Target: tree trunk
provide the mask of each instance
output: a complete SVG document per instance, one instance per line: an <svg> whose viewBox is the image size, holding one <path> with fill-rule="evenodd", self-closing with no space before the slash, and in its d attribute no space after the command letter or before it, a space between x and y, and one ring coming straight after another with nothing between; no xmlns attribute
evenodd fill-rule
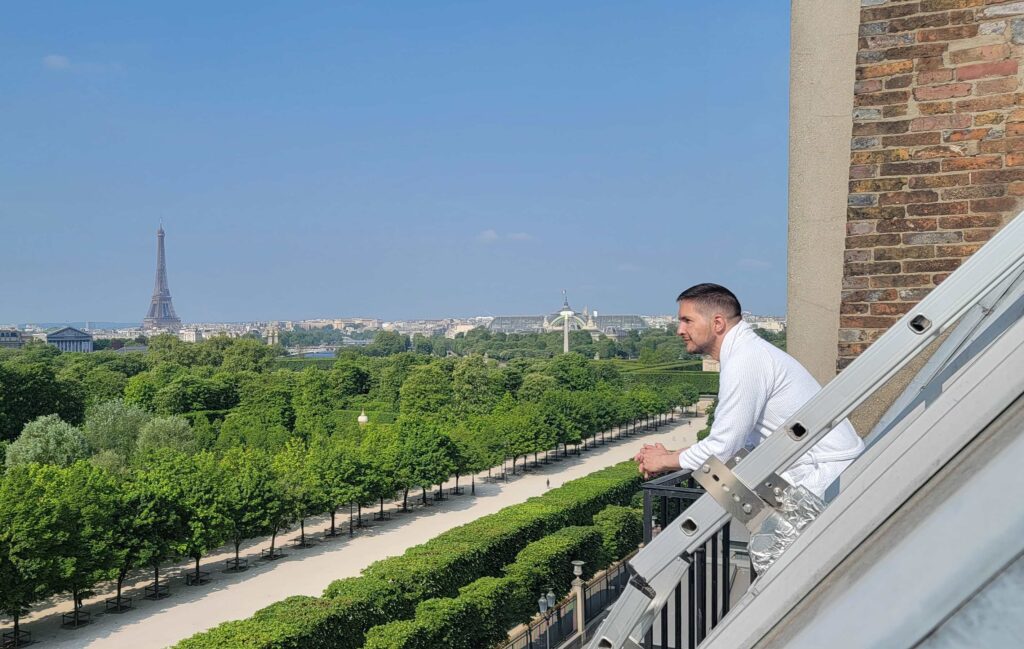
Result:
<svg viewBox="0 0 1024 649"><path fill-rule="evenodd" d="M361 503L357 503L357 526L362 528L363 524L361 516L361 510L362 506Z"/></svg>
<svg viewBox="0 0 1024 649"><path fill-rule="evenodd" d="M353 526L353 504L350 500L350 523L349 534L351 537L354 533Z"/></svg>
<svg viewBox="0 0 1024 649"><path fill-rule="evenodd" d="M475 473L471 478L471 495L475 495Z"/></svg>
<svg viewBox="0 0 1024 649"><path fill-rule="evenodd" d="M422 496L423 504L427 506L427 495L426 488L421 486L422 490Z"/></svg>
<svg viewBox="0 0 1024 649"><path fill-rule="evenodd" d="M380 514L382 521L384 517L384 499L382 496L380 499Z"/></svg>
<svg viewBox="0 0 1024 649"><path fill-rule="evenodd" d="M200 556L194 556L195 562L195 578L197 585L200 579Z"/></svg>
<svg viewBox="0 0 1024 649"><path fill-rule="evenodd" d="M408 497L409 489L405 487L403 494L403 505L402 509L404 513L408 511Z"/></svg>
<svg viewBox="0 0 1024 649"><path fill-rule="evenodd" d="M159 563L154 563L154 596L157 597L159 596L159 590L160 586L159 581Z"/></svg>
<svg viewBox="0 0 1024 649"><path fill-rule="evenodd" d="M276 538L277 530L275 529L272 535L270 550L269 558L272 559L274 558L274 554Z"/></svg>
<svg viewBox="0 0 1024 649"><path fill-rule="evenodd" d="M118 572L117 583L116 581L117 591L117 600L119 604L122 594L123 583L129 569L127 565L120 567Z"/></svg>
<svg viewBox="0 0 1024 649"><path fill-rule="evenodd" d="M300 545L305 545L304 524L304 518L300 520Z"/></svg>
<svg viewBox="0 0 1024 649"><path fill-rule="evenodd" d="M330 536L336 536L336 507L332 508L331 515L331 521Z"/></svg>
<svg viewBox="0 0 1024 649"><path fill-rule="evenodd" d="M460 477L459 472L456 472L455 477L455 491L454 493L458 494L459 490L459 479Z"/></svg>
<svg viewBox="0 0 1024 649"><path fill-rule="evenodd" d="M235 552L235 567L238 568L239 564L240 544L241 540L237 538L234 542Z"/></svg>

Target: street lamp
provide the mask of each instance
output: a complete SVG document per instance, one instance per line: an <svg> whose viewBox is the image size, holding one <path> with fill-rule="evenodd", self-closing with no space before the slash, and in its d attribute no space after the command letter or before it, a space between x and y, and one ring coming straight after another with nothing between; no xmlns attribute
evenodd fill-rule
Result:
<svg viewBox="0 0 1024 649"><path fill-rule="evenodd" d="M550 590L545 596L543 592L538 600L538 608L545 621L545 637L547 649L550 649L550 618L553 613L556 602L556 595Z"/></svg>

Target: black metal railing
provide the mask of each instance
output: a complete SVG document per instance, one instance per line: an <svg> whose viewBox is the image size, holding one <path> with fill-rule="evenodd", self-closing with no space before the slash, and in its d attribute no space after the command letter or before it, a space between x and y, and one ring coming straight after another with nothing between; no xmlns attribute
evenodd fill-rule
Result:
<svg viewBox="0 0 1024 649"><path fill-rule="evenodd" d="M571 596L561 602L545 616L533 621L520 633L512 637L506 644L500 645L502 649L548 649L557 647L576 633L576 596Z"/></svg>
<svg viewBox="0 0 1024 649"><path fill-rule="evenodd" d="M628 582L629 578L629 573L626 566L626 559L610 568L600 576L584 586L584 620L588 626L616 601Z"/></svg>
<svg viewBox="0 0 1024 649"><path fill-rule="evenodd" d="M744 544L730 539L730 525L728 523L689 557L690 568L687 572L686 583L677 586L645 638L644 649L682 649L685 635L686 647L694 649L729 610L732 571L731 558L734 549L743 549ZM678 471L643 484L644 502L644 542L649 543L653 537L705 493L692 478L689 471Z"/></svg>

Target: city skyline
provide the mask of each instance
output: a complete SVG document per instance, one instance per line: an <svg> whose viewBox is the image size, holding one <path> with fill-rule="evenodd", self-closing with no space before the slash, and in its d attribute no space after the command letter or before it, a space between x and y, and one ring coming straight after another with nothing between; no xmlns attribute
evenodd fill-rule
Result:
<svg viewBox="0 0 1024 649"><path fill-rule="evenodd" d="M242 321L357 312L388 319L531 313L567 287L575 302L621 313L668 313L679 290L705 280L730 286L751 312L785 312L788 4L595 6L591 3L525 3L504 7L440 2L422 6L263 7L243 14L205 11L201 22L181 7L21 6L0 29L5 96L0 175L0 272L6 281L0 321L135 321L152 291L152 233L163 219L175 309L186 322Z"/></svg>

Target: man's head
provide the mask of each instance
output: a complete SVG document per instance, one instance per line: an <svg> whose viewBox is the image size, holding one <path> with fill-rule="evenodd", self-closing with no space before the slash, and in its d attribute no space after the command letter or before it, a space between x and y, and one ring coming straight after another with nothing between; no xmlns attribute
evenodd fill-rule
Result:
<svg viewBox="0 0 1024 649"><path fill-rule="evenodd" d="M686 343L688 353L707 354L717 359L723 338L730 328L741 320L741 309L739 301L731 291L717 284L703 283L694 286L682 292L677 299L679 306L679 322L677 333Z"/></svg>

